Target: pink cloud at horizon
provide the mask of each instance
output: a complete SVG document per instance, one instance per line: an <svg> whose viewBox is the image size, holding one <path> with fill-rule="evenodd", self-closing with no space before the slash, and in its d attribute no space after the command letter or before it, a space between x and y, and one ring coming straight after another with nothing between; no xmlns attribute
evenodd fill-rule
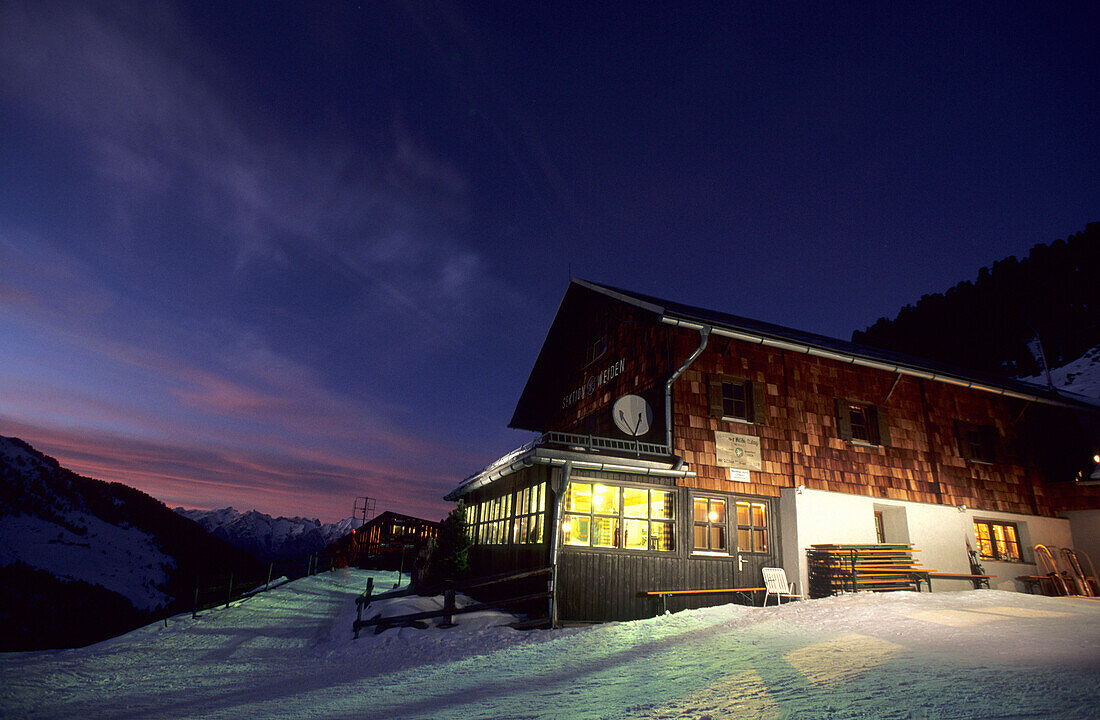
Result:
<svg viewBox="0 0 1100 720"><path fill-rule="evenodd" d="M361 458L354 467L341 462L325 463L323 455L308 453L310 459L300 458L291 453L276 455L237 449L230 451L187 447L119 437L108 433L71 430L30 425L0 417L0 434L18 437L78 474L109 482L119 482L139 489L171 506L205 509L231 506L241 510L255 509L273 515L316 517L327 522L351 516L355 497L366 495L375 498L379 510L391 510L437 520L451 507L441 496L462 478L445 476L402 475L400 468L373 464Z"/></svg>

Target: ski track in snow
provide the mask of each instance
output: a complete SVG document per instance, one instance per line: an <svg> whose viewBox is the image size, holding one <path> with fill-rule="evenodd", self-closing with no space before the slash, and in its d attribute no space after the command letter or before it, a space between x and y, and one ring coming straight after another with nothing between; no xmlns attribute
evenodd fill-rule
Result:
<svg viewBox="0 0 1100 720"><path fill-rule="evenodd" d="M456 629L393 629L351 640L355 598L372 575L378 588L392 587L394 573L347 570L302 579L193 619L186 614L86 648L0 655L0 717L25 718L464 718L632 718L714 720L721 718L900 718L1097 718L1100 668L1100 601L1042 597L997 591L847 595L762 609L728 605L632 622L524 633L501 625L513 618L499 611L460 615ZM373 604L366 614L397 614L439 606L440 599L407 597Z"/></svg>

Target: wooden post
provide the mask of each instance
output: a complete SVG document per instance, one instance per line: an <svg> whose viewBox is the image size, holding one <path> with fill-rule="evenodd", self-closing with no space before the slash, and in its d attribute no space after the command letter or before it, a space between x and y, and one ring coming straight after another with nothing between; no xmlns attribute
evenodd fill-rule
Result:
<svg viewBox="0 0 1100 720"><path fill-rule="evenodd" d="M273 562L269 563L269 567L267 576L267 580L265 584L265 591L269 589L272 574L273 570Z"/></svg>
<svg viewBox="0 0 1100 720"><path fill-rule="evenodd" d="M227 597L226 604L226 608L228 608L232 597L233 583L233 573L231 570L229 581Z"/></svg>
<svg viewBox="0 0 1100 720"><path fill-rule="evenodd" d="M444 609L443 622L438 626L444 628L454 627L453 614L455 610L455 591L449 582L444 592Z"/></svg>
<svg viewBox="0 0 1100 720"><path fill-rule="evenodd" d="M373 591L373 578L368 578L366 589L363 595L356 599L357 609L357 618L353 627L354 631L354 639L358 639L360 630L362 625L362 613L365 607L369 606L371 602Z"/></svg>
<svg viewBox="0 0 1100 720"><path fill-rule="evenodd" d="M196 577L196 582L194 596L192 617L194 620L197 616L198 609L199 591L199 579L200 578Z"/></svg>

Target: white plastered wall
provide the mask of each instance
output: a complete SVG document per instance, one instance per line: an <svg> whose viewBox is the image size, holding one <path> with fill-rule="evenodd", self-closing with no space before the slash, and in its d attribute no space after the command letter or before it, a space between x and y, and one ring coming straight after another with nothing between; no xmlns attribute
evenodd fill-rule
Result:
<svg viewBox="0 0 1100 720"><path fill-rule="evenodd" d="M1073 545L1069 519L967 509L939 505L889 500L816 490L788 488L781 491L780 516L783 552L782 561L789 577L797 575L800 589L807 589L807 569L806 550L813 544L838 543L872 544L877 542L874 518L874 511L883 511L886 543L912 543L916 561L930 570L948 573L970 573L966 542L977 548L973 525L975 518L1015 523L1019 532L1021 547L1026 563L982 561L986 573L997 576L990 581L992 589L1023 590L1024 586L1015 580L1016 576L1038 574L1035 568L1033 546L1039 543L1061 547ZM934 590L960 590L973 588L969 580L934 580Z"/></svg>
<svg viewBox="0 0 1100 720"><path fill-rule="evenodd" d="M1100 510L1085 510L1081 511L1066 511L1061 514L1070 520L1073 539L1073 547L1078 550L1083 550L1089 557L1094 567L1100 565Z"/></svg>

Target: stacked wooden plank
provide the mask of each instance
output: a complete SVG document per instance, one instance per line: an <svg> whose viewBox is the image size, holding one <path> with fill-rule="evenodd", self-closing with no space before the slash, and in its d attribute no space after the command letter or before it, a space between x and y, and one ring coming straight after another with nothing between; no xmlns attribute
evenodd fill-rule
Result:
<svg viewBox="0 0 1100 720"><path fill-rule="evenodd" d="M814 544L807 550L809 583L808 593L811 598L825 597L845 592L872 591L876 592L919 589L919 581L927 581L928 571L915 562L912 555L914 551L911 545L903 544Z"/></svg>

